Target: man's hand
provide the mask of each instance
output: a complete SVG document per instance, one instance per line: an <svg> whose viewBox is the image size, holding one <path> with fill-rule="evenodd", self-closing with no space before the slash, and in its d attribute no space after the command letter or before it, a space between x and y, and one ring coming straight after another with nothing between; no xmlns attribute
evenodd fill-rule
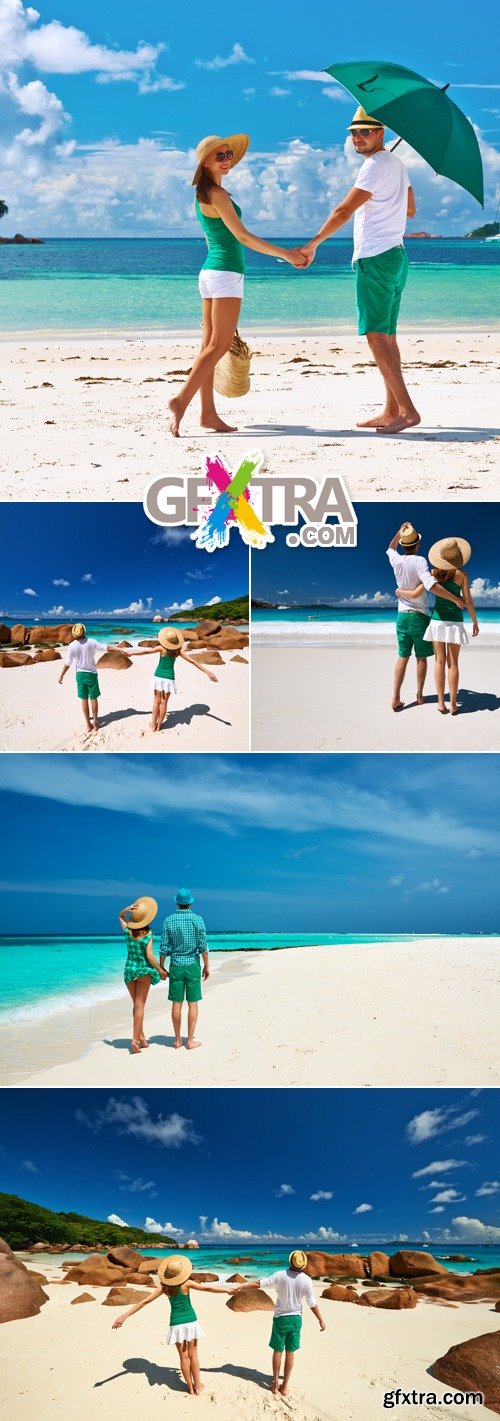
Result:
<svg viewBox="0 0 500 1421"><path fill-rule="evenodd" d="M160 973L161 979L162 981L166 981L169 977L169 973L164 968L160 968Z"/></svg>
<svg viewBox="0 0 500 1421"><path fill-rule="evenodd" d="M323 1332L326 1330L326 1325L324 1321L322 1320L320 1324L320 1331Z"/></svg>
<svg viewBox="0 0 500 1421"><path fill-rule="evenodd" d="M202 973L202 980L205 981L210 977L210 969L209 967L204 965Z"/></svg>
<svg viewBox="0 0 500 1421"><path fill-rule="evenodd" d="M303 249L299 248L289 249L288 258L291 264L296 268L305 268L309 263Z"/></svg>
<svg viewBox="0 0 500 1421"><path fill-rule="evenodd" d="M300 249L302 254L306 260L306 265L309 266L314 260L316 254L317 246L313 241L311 241Z"/></svg>
<svg viewBox="0 0 500 1421"><path fill-rule="evenodd" d="M63 680L62 674L58 679L58 684L61 685Z"/></svg>

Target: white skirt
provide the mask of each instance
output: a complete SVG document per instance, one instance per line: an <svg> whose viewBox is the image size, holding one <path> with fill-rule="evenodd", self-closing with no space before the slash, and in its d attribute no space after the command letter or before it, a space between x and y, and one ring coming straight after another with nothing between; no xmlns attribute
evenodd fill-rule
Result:
<svg viewBox="0 0 500 1421"><path fill-rule="evenodd" d="M157 691L165 691L167 694L176 693L178 689L175 680L174 680L159 676L153 676L151 683L151 688Z"/></svg>
<svg viewBox="0 0 500 1421"><path fill-rule="evenodd" d="M242 273L223 270L201 269L199 276L199 291L202 299L234 298L243 299L244 289L244 277Z"/></svg>
<svg viewBox="0 0 500 1421"><path fill-rule="evenodd" d="M469 638L463 623L459 622L445 622L432 618L424 633L423 639L432 642L439 642L448 644L469 645Z"/></svg>
<svg viewBox="0 0 500 1421"><path fill-rule="evenodd" d="M198 1340L204 1336L202 1328L198 1321L193 1321L186 1323L172 1326L168 1329L167 1338L167 1344L175 1344L186 1341Z"/></svg>

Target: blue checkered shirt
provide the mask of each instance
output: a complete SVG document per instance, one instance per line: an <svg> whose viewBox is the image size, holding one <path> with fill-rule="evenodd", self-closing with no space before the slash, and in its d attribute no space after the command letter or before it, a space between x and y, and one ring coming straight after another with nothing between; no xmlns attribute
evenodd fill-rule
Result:
<svg viewBox="0 0 500 1421"><path fill-rule="evenodd" d="M208 950L205 924L202 918L194 913L189 909L178 910L164 920L161 942L161 955L170 957L172 963L180 965L188 965L198 960L200 954Z"/></svg>

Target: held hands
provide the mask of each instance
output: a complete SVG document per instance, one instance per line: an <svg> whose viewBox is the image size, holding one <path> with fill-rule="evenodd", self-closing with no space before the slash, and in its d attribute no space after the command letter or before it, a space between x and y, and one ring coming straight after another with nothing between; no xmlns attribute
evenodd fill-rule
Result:
<svg viewBox="0 0 500 1421"><path fill-rule="evenodd" d="M169 975L169 974L164 968L160 968L160 976L162 981L166 981L168 979Z"/></svg>
<svg viewBox="0 0 500 1421"><path fill-rule="evenodd" d="M306 245L299 249L304 259L304 265L307 266L311 265L315 258L317 247L313 240L306 244Z"/></svg>

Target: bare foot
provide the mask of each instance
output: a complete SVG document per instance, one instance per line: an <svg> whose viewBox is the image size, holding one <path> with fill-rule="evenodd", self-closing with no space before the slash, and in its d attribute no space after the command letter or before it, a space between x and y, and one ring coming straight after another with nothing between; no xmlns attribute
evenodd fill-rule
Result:
<svg viewBox="0 0 500 1421"><path fill-rule="evenodd" d="M279 1392L280 1388L279 1388L278 1384L272 1384L270 1389L271 1393L271 1394L275 1395L279 1394Z"/></svg>
<svg viewBox="0 0 500 1421"><path fill-rule="evenodd" d="M93 727L93 731L96 732L98 732L99 728L99 723L94 723Z"/></svg>
<svg viewBox="0 0 500 1421"><path fill-rule="evenodd" d="M179 406L179 401L174 398L168 402L169 417L169 432L175 437L179 437L179 429L182 416L182 412Z"/></svg>
<svg viewBox="0 0 500 1421"><path fill-rule="evenodd" d="M132 1040L130 1048L130 1054L140 1054L140 1046L138 1041Z"/></svg>
<svg viewBox="0 0 500 1421"><path fill-rule="evenodd" d="M404 707L404 703L400 700L396 701L392 700L391 705L393 711L401 711Z"/></svg>
<svg viewBox="0 0 500 1421"><path fill-rule="evenodd" d="M204 1384L200 1383L198 1387L195 1387L194 1392L196 1396L202 1395L201 1394L204 1390L205 1389Z"/></svg>
<svg viewBox="0 0 500 1421"><path fill-rule="evenodd" d="M196 1049L202 1045L202 1043L198 1041L194 1040L188 1040L186 1044L188 1050Z"/></svg>
<svg viewBox="0 0 500 1421"><path fill-rule="evenodd" d="M366 420L357 422L356 427L359 428L376 428L383 427L393 421L399 413L397 409L382 411L380 415Z"/></svg>
<svg viewBox="0 0 500 1421"><path fill-rule="evenodd" d="M178 1039L174 1040L174 1049L177 1049L182 1048L183 1044L182 1039Z"/></svg>
<svg viewBox="0 0 500 1421"><path fill-rule="evenodd" d="M279 1389L281 1395L287 1397L289 1396L289 1393L287 1387L286 1389L283 1383Z"/></svg>
<svg viewBox="0 0 500 1421"><path fill-rule="evenodd" d="M213 416L205 419L200 418L200 427L211 429L217 432L224 432L228 433L237 431L237 426L231 426L226 423L216 414Z"/></svg>
<svg viewBox="0 0 500 1421"><path fill-rule="evenodd" d="M425 702L423 694L417 694L416 698L416 702L419 706L420 705L424 704Z"/></svg>
<svg viewBox="0 0 500 1421"><path fill-rule="evenodd" d="M147 1039L142 1035L139 1038L139 1044L142 1049L148 1048L149 1047L149 1043Z"/></svg>
<svg viewBox="0 0 500 1421"><path fill-rule="evenodd" d="M378 427L378 432L391 435L399 433L417 425L421 422L421 417L416 411L412 414L404 415L399 415L390 423Z"/></svg>

